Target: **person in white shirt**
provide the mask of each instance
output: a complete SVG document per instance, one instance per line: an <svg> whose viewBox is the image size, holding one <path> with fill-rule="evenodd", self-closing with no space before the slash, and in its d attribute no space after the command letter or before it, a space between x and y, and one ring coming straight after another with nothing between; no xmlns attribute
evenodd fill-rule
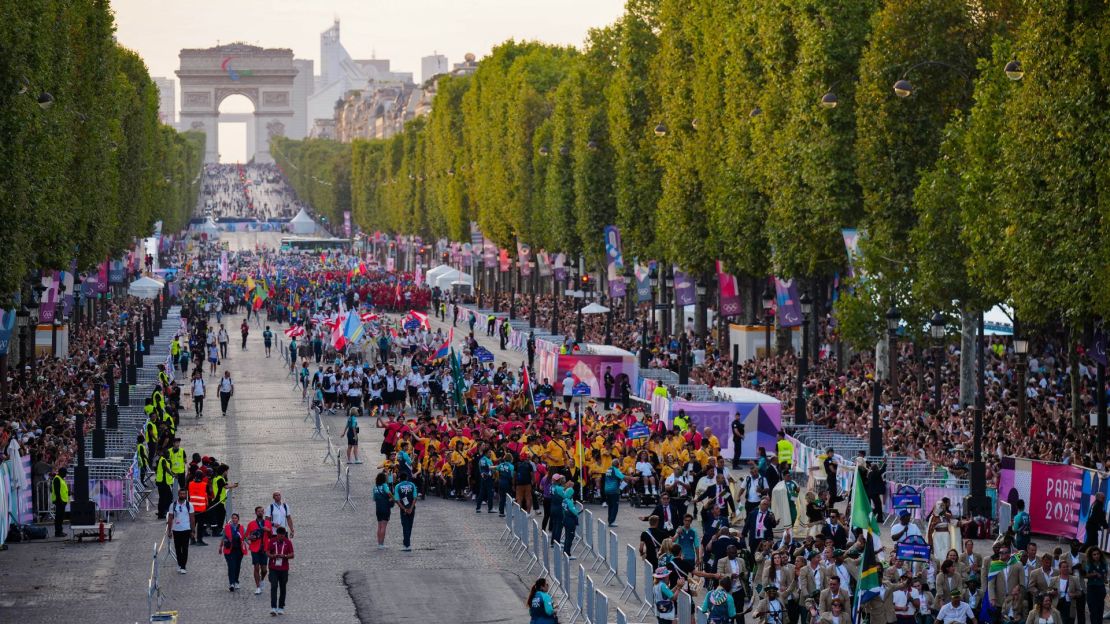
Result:
<svg viewBox="0 0 1110 624"><path fill-rule="evenodd" d="M194 404L195 412L197 418L201 417L203 410L203 405L205 394L205 384L203 378L203 370L198 370L194 372L194 376L191 382L191 386Z"/></svg>
<svg viewBox="0 0 1110 624"><path fill-rule="evenodd" d="M904 509L899 512L899 521L892 526L890 534L892 539L896 542L901 542L911 536L922 536L921 530L911 520L911 513Z"/></svg>
<svg viewBox="0 0 1110 624"><path fill-rule="evenodd" d="M967 603L962 601L962 592L959 590L953 590L950 595L951 600L943 605L938 612L936 617L936 621L942 624L972 624L976 622L975 616L971 606Z"/></svg>
<svg viewBox="0 0 1110 624"><path fill-rule="evenodd" d="M912 577L906 576L902 580L898 589L893 592L892 599L898 624L913 624L916 619L916 615L920 607L920 592L912 587Z"/></svg>
<svg viewBox="0 0 1110 624"><path fill-rule="evenodd" d="M224 374L219 383L219 391L222 415L225 417L227 416L227 411L230 399L234 392L234 384L231 378L230 371L225 370Z"/></svg>
<svg viewBox="0 0 1110 624"><path fill-rule="evenodd" d="M273 500L266 509L266 517L271 520L272 530L275 534L278 527L285 527L291 539L294 534L292 515L287 504L283 500L282 495L280 491L275 491L272 496Z"/></svg>
<svg viewBox="0 0 1110 624"><path fill-rule="evenodd" d="M173 539L175 555L178 565L178 571L181 575L186 573L190 540L195 540L197 535L197 528L194 507L187 497L188 493L185 488L178 491L178 499L170 508L167 518L166 536Z"/></svg>
<svg viewBox="0 0 1110 624"><path fill-rule="evenodd" d="M564 402L564 406L569 409L573 396L574 381L571 373L567 372L562 382L562 394Z"/></svg>

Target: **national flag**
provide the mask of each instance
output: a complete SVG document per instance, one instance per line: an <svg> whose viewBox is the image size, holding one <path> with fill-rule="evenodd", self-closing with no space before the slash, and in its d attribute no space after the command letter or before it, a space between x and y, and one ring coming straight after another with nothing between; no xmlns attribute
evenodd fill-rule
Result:
<svg viewBox="0 0 1110 624"><path fill-rule="evenodd" d="M987 579L988 583L992 579L1006 568L1014 563L1020 563L1019 555L1016 553L1009 559L1004 561L1000 560L991 560L988 567L988 572Z"/></svg>
<svg viewBox="0 0 1110 624"><path fill-rule="evenodd" d="M365 312L361 313L360 317L363 322L368 323L375 321L379 319L378 315L372 312Z"/></svg>
<svg viewBox="0 0 1110 624"><path fill-rule="evenodd" d="M175 380L175 364L173 360L173 354L168 352L165 362L165 370L171 383Z"/></svg>
<svg viewBox="0 0 1110 624"><path fill-rule="evenodd" d="M346 344L347 340L344 332L344 328L346 316L337 318L331 332L331 341L334 348L340 351Z"/></svg>
<svg viewBox="0 0 1110 624"><path fill-rule="evenodd" d="M359 316L356 312L352 311L346 315L346 317L343 329L343 334L346 341L352 344L357 344L361 338L364 330L362 322Z"/></svg>
<svg viewBox="0 0 1110 624"><path fill-rule="evenodd" d="M992 607L989 595L989 583L984 583L983 585L984 591L978 616L980 618L979 622L988 622L992 621L991 615Z"/></svg>
<svg viewBox="0 0 1110 624"><path fill-rule="evenodd" d="M856 608L879 596L879 589L881 585L882 568L877 558L873 540L870 538L874 535L868 530L868 538L864 544L864 550L860 562L855 604Z"/></svg>
<svg viewBox="0 0 1110 624"><path fill-rule="evenodd" d="M250 292L254 290L256 285L252 277L248 275L245 283L246 291Z"/></svg>
<svg viewBox="0 0 1110 624"><path fill-rule="evenodd" d="M439 347L432 357L433 361L438 361L448 356L450 350L450 346L453 341L453 327L449 331L449 335L444 344Z"/></svg>
<svg viewBox="0 0 1110 624"><path fill-rule="evenodd" d="M856 468L854 485L852 493L850 528L860 528L876 536L880 535L880 525L870 503L861 471Z"/></svg>
<svg viewBox="0 0 1110 624"><path fill-rule="evenodd" d="M305 327L297 325L299 326L293 326L283 331L287 338L294 338L302 336L305 334Z"/></svg>
<svg viewBox="0 0 1110 624"><path fill-rule="evenodd" d="M421 326L422 327L430 330L430 324L428 320L428 316L414 310L410 310L408 313L408 317L418 320Z"/></svg>

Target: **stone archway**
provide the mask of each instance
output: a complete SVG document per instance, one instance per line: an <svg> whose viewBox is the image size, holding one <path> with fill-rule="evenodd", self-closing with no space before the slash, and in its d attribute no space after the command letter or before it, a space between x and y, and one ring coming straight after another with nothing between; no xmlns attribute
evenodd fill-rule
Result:
<svg viewBox="0 0 1110 624"><path fill-rule="evenodd" d="M183 49L180 53L180 68L176 73L181 84L181 127L206 132L205 163L218 162L220 103L230 95L244 95L254 104L253 123L249 124L248 134L253 136L254 150L248 157L259 163L274 162L270 152L270 138L284 134L297 113L294 107L294 82L298 74L291 49L269 49L238 43L204 49Z"/></svg>

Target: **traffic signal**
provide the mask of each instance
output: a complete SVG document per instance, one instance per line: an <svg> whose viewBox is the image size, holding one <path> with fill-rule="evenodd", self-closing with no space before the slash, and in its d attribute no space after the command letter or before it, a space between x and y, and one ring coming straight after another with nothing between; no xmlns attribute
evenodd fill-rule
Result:
<svg viewBox="0 0 1110 624"><path fill-rule="evenodd" d="M581 279L581 290L589 290L591 284L591 280L589 274L583 274L580 279Z"/></svg>

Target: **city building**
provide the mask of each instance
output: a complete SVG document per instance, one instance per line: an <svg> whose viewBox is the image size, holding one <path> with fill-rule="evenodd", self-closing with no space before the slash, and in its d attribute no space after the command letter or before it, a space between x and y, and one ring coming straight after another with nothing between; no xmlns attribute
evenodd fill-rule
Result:
<svg viewBox="0 0 1110 624"><path fill-rule="evenodd" d="M161 123L175 127L177 123L177 115L176 106L177 102L176 93L176 83L172 78L162 77L151 77L159 92L159 119Z"/></svg>
<svg viewBox="0 0 1110 624"><path fill-rule="evenodd" d="M448 60L446 56L434 52L433 55L422 57L421 62L421 84L425 84L434 77L442 74L446 74L449 70Z"/></svg>

